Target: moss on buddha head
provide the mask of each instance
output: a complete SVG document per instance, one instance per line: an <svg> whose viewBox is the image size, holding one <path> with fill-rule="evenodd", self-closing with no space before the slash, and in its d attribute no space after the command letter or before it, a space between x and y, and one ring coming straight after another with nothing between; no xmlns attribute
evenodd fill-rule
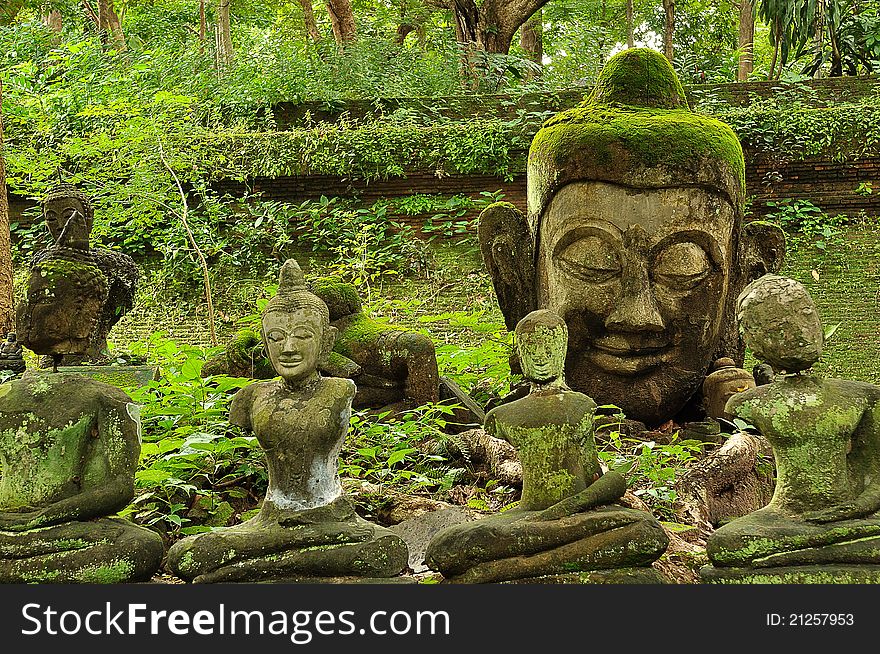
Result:
<svg viewBox="0 0 880 654"><path fill-rule="evenodd" d="M605 66L588 100L589 104L625 104L646 108L687 109L688 105L684 90L672 66L664 55L647 48L632 48L623 51L609 60Z"/></svg>
<svg viewBox="0 0 880 654"><path fill-rule="evenodd" d="M744 194L744 158L739 140L730 127L719 121L690 111L681 85L671 66L662 54L644 48L627 50L616 55L606 64L591 95L578 107L561 113L547 121L531 143L528 166L529 223L534 233L542 214L557 191L570 182L586 180L600 181L639 188L657 188L689 185L713 188L725 195L735 207L741 207Z"/></svg>

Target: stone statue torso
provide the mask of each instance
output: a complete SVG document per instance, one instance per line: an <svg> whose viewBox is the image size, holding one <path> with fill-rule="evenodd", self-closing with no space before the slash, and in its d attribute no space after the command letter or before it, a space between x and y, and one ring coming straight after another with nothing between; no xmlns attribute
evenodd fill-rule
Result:
<svg viewBox="0 0 880 654"><path fill-rule="evenodd" d="M337 457L348 428L351 409L350 404L356 387L350 380L337 378L320 378L315 386L306 390L290 391L277 381L252 384L238 392L233 399L230 411L230 422L254 432L265 452L269 474L269 488L266 501L280 509L297 511L327 505L342 493L337 470Z"/></svg>
<svg viewBox="0 0 880 654"><path fill-rule="evenodd" d="M777 486L770 506L795 514L823 509L845 502L859 494L870 480L880 472L880 441L880 387L865 383L797 375L735 395L727 406L740 417L753 423L773 446L777 469Z"/></svg>
<svg viewBox="0 0 880 654"><path fill-rule="evenodd" d="M522 463L524 477L520 508L524 510L541 510L583 490L592 482L594 474L600 471L593 433L593 420L596 404L587 395L561 388L534 391L526 397L495 408L486 417L485 430L492 435L507 440L516 448Z"/></svg>
<svg viewBox="0 0 880 654"><path fill-rule="evenodd" d="M78 375L34 375L0 386L0 464L2 468L0 479L0 511L26 506L42 506L76 495L89 488L97 488L110 479L112 473L104 448L127 448L121 433L121 421L135 419L131 412L136 408L122 391L115 389L109 395L105 384L94 382L94 387ZM65 387L75 377L76 393Z"/></svg>

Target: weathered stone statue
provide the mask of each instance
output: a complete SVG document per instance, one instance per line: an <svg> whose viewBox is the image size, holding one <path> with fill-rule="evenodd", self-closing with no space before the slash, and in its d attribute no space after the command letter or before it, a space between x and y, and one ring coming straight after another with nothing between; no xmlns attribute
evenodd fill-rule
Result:
<svg viewBox="0 0 880 654"><path fill-rule="evenodd" d="M108 332L133 305L139 274L133 260L125 254L88 246L93 223L93 209L87 197L71 185L63 184L48 192L43 201L43 214L55 245L34 255L26 302L18 307L17 330L24 346L40 354L51 355L53 364L77 364L86 360L95 361L105 358Z"/></svg>
<svg viewBox="0 0 880 654"><path fill-rule="evenodd" d="M315 294L328 305L331 323L339 333L330 363L340 368L340 372L351 371L350 375L359 388L354 401L355 408L393 406L401 408L437 402L439 398L439 377L434 344L427 336L392 325L380 323L365 315L356 287L337 278L318 279L313 286Z"/></svg>
<svg viewBox="0 0 880 654"><path fill-rule="evenodd" d="M168 564L179 577L197 582L282 580L287 581L348 580L394 577L407 565L408 555L405 543L396 535L357 516L350 501L342 496L337 470L339 449L347 432L355 385L351 380L321 376L317 368L331 353L336 335L325 303L306 289L298 264L289 259L282 268L277 295L268 303L262 317L263 337L270 361L282 381L257 382L236 393L230 409L230 422L255 433L265 452L269 474L269 489L259 514L243 524L185 538L169 549Z"/></svg>
<svg viewBox="0 0 880 654"><path fill-rule="evenodd" d="M497 407L486 415L485 431L516 446L523 468L522 499L517 507L483 519L446 528L431 539L425 561L451 581L465 583L521 581L590 583L659 582L663 579L649 566L664 552L669 540L658 522L649 514L612 504L625 494L625 479L615 471L602 474L595 445L593 420L596 403L584 394L570 390L564 383L563 372L568 335L565 323L552 311L541 310L530 313L516 325L515 335L523 373L532 386L529 396Z"/></svg>
<svg viewBox="0 0 880 654"><path fill-rule="evenodd" d="M357 392L353 402L354 408L404 409L438 401L440 383L434 345L428 336L373 320L363 312L361 301L354 286L334 277L318 279L313 285L313 291L328 307L331 325L339 332L332 354L321 364L321 371L329 376L349 378L356 382ZM272 378L276 374L267 358L260 337L253 330L241 330L227 346L223 353L206 364L202 371L204 375L224 374L262 379Z"/></svg>
<svg viewBox="0 0 880 654"><path fill-rule="evenodd" d="M115 387L75 374L26 373L22 378L0 386L0 583L109 583L148 580L161 564L164 548L160 535L122 519L109 517L127 505L134 495L134 476L140 452L140 425L138 408L127 395Z"/></svg>
<svg viewBox="0 0 880 654"><path fill-rule="evenodd" d="M532 309L543 307L556 311L568 324L570 339L565 369L571 388L594 397L599 404L617 404L631 418L654 426L671 418L698 392L711 362L726 355L741 365L743 351L734 318L734 299L748 281L780 267L784 250L782 231L765 223L742 224L744 193L744 161L739 141L730 128L718 121L689 111L683 90L669 62L658 52L635 47L612 57L604 68L590 97L580 107L563 112L546 122L531 144L528 163L528 216L524 216L511 204L498 203L486 209L479 223L481 249L509 330Z"/></svg>
<svg viewBox="0 0 880 654"><path fill-rule="evenodd" d="M21 345L17 340L15 332L9 332L5 341L0 346L0 371L10 371L17 374L24 372L26 368L26 364L23 357L23 350Z"/></svg>
<svg viewBox="0 0 880 654"><path fill-rule="evenodd" d="M733 396L727 404L727 411L755 425L772 445L778 474L773 498L766 507L724 525L709 538L706 549L712 564L701 571L705 581L725 583L880 583L880 387L868 383L822 378L806 373L820 357L824 336L816 307L805 288L797 281L769 274L748 286L739 298L739 314L745 341L757 358L771 365L778 374L773 382Z"/></svg>

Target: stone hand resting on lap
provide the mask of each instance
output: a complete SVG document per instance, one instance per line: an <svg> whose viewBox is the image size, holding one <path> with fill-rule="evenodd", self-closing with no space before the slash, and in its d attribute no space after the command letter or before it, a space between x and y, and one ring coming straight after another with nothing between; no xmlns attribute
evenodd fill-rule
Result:
<svg viewBox="0 0 880 654"><path fill-rule="evenodd" d="M122 519L107 518L126 506L134 494L134 475L140 451L138 407L118 388L75 374L26 374L22 379L0 386L0 550L0 581L7 583L48 582L110 583L146 580L159 568L164 550L160 535Z"/></svg>
<svg viewBox="0 0 880 654"><path fill-rule="evenodd" d="M231 422L255 433L265 452L269 474L269 490L258 516L242 524L183 539L169 550L169 566L182 578L199 582L314 579L333 577L392 577L402 571L408 559L406 546L398 536L357 516L348 500L343 497L337 471L338 451L347 432L355 386L351 380L320 376L318 366L332 351L335 336L325 303L306 290L298 264L289 259L282 268L278 293L268 304L262 318L263 337L271 364L282 380L254 383L235 394L230 411Z"/></svg>
<svg viewBox="0 0 880 654"><path fill-rule="evenodd" d="M747 287L739 299L739 317L746 342L757 358L788 374L778 375L775 382L734 395L728 402L726 411L753 423L773 446L778 476L774 495L767 507L722 526L706 543L712 566L703 570L707 580L726 579L749 581L771 576L781 581L814 583L880 581L880 405L880 387L866 383L835 379L823 379L805 372L820 358L824 335L815 305L804 287L793 280L769 274Z"/></svg>
<svg viewBox="0 0 880 654"><path fill-rule="evenodd" d="M658 522L649 514L613 505L625 493L625 480L618 472L601 473L593 435L593 417L596 405L590 397L566 388L562 375L568 337L565 323L552 311L540 310L528 314L516 327L517 348L525 377L532 383L529 396L495 408L486 416L485 430L494 436L507 440L517 448L523 467L523 496L518 506L499 515L445 529L432 538L425 560L452 581L482 583L552 576L556 580L614 581L626 579L653 583L660 579L648 566L663 553L669 541Z"/></svg>

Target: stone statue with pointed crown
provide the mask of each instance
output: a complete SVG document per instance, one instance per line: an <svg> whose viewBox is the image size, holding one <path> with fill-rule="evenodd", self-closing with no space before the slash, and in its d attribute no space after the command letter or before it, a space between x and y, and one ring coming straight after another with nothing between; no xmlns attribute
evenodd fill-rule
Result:
<svg viewBox="0 0 880 654"><path fill-rule="evenodd" d="M169 567L182 578L196 582L352 580L393 577L401 572L409 559L405 543L390 531L358 517L350 501L343 496L337 470L339 452L348 428L355 385L348 379L321 376L318 370L332 350L337 331L330 325L327 305L307 290L298 264L291 258L282 267L277 294L268 303L262 315L262 335L270 361L281 380L254 383L238 392L231 403L230 422L254 433L265 452L269 476L269 490L258 515L243 524L182 539L169 550Z"/></svg>

